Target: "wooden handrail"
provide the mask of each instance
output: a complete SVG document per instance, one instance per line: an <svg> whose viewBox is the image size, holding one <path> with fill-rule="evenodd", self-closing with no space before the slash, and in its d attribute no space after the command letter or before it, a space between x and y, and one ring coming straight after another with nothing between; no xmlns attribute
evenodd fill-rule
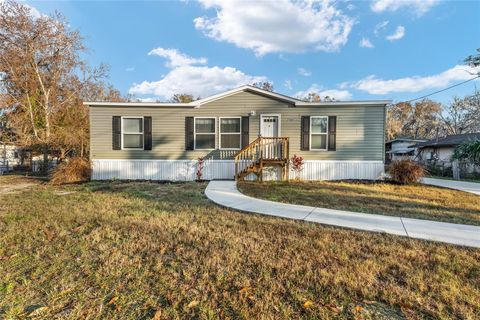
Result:
<svg viewBox="0 0 480 320"><path fill-rule="evenodd" d="M241 153L247 149L248 149L252 146L251 145L256 143L262 138L260 137L257 138L248 145L244 147L239 151L238 152L235 156L235 158Z"/></svg>
<svg viewBox="0 0 480 320"><path fill-rule="evenodd" d="M274 161L278 163L279 161L286 166L289 158L289 137L258 137L247 146L241 149L235 156L235 177L237 178L239 173L247 170L260 164L260 168L263 168L263 163L267 161Z"/></svg>

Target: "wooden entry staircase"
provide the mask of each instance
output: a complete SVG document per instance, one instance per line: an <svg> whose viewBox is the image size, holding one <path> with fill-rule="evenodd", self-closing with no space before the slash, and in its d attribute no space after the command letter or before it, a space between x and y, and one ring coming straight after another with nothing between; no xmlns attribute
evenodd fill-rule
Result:
<svg viewBox="0 0 480 320"><path fill-rule="evenodd" d="M259 137L252 142L237 153L235 157L235 180L242 180L251 173L255 174L260 181L263 181L263 171L265 167L271 167L280 166L282 170L282 180L288 180L289 145L289 141L288 137Z"/></svg>

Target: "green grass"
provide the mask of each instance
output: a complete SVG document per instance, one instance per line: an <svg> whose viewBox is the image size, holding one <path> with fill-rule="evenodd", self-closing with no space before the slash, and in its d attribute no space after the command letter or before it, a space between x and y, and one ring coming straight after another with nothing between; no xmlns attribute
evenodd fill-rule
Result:
<svg viewBox="0 0 480 320"><path fill-rule="evenodd" d="M294 319L398 319L411 318L478 319L480 315L480 250L471 249L381 234L360 232L277 218L235 212L218 207L207 200L203 193L206 183L159 184L143 182L129 183L114 181L57 187L44 184L0 196L0 318L11 319L98 319ZM15 177L0 177L0 184L16 184Z"/></svg>
<svg viewBox="0 0 480 320"><path fill-rule="evenodd" d="M446 222L480 225L480 196L473 194L439 187L423 185L397 185L384 182L372 183L338 181L310 182L293 182L270 182L266 183L244 182L239 183L240 191L251 196L281 202L336 209L367 213L434 220Z"/></svg>

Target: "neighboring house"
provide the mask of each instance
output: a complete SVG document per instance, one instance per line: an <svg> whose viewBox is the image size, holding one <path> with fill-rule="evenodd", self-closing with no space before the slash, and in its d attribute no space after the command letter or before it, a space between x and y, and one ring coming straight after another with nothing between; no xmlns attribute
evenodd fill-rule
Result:
<svg viewBox="0 0 480 320"><path fill-rule="evenodd" d="M12 166L20 164L22 152L22 148L13 144L2 142L0 142L0 165L7 165Z"/></svg>
<svg viewBox="0 0 480 320"><path fill-rule="evenodd" d="M390 163L392 161L404 159L409 159L413 160L416 156L417 152L416 144L427 141L423 139L422 140L418 139L403 138L399 137L389 141L385 145L386 155L385 157L386 163Z"/></svg>
<svg viewBox="0 0 480 320"><path fill-rule="evenodd" d="M434 139L419 143L415 146L419 149L418 150L416 159L420 161L431 161L450 162L454 151L455 147L463 143L476 140L480 140L480 133L470 133L468 134L463 134L451 135L444 137Z"/></svg>
<svg viewBox="0 0 480 320"><path fill-rule="evenodd" d="M12 171L14 166L17 166L21 161L22 152L22 148L13 144L2 142L0 142L0 173L5 172Z"/></svg>
<svg viewBox="0 0 480 320"><path fill-rule="evenodd" d="M311 180L336 179L375 179L382 176L384 165L385 106L391 101L312 102L306 102L287 96L249 86L242 87L189 103L85 102L90 108L92 179L101 179L194 180L198 169L198 158L204 158L201 178L206 180L243 178L251 173L266 179L294 176L288 169L288 159L295 154L304 157L305 163L300 178Z"/></svg>
<svg viewBox="0 0 480 320"><path fill-rule="evenodd" d="M13 143L4 142L0 142L0 171L5 172L15 170L31 170L34 172L39 171L40 168L44 158L40 155L34 155L34 153L31 149L20 146ZM54 167L57 163L57 161L52 159L49 166Z"/></svg>

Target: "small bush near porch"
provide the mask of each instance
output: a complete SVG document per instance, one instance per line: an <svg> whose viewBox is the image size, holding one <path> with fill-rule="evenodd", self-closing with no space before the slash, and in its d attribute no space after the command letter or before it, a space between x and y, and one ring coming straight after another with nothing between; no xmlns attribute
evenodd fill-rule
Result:
<svg viewBox="0 0 480 320"><path fill-rule="evenodd" d="M80 185L56 186L42 183L32 186L32 180L1 176L0 184L0 319L11 319L314 319L478 319L480 307L480 251L472 249L387 235L334 228L308 223L230 211L212 204L203 194L206 183L176 183L164 184L143 182L125 183L120 181L92 182Z"/></svg>
<svg viewBox="0 0 480 320"><path fill-rule="evenodd" d="M280 182L256 183L247 181L239 183L240 191L253 197L288 203L367 213L434 220L446 222L480 225L480 197L476 195L454 190L419 184L409 185L401 185L384 182L355 181L291 182Z"/></svg>

